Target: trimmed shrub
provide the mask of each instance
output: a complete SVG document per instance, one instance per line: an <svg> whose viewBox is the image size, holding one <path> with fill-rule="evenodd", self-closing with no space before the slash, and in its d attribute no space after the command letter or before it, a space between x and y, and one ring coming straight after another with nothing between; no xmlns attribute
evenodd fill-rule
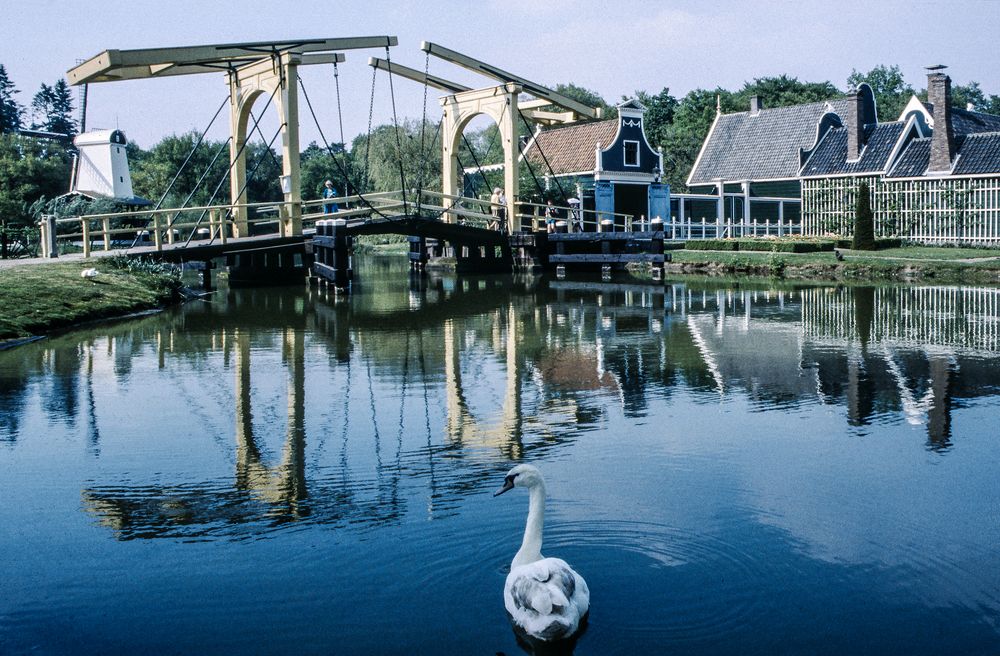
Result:
<svg viewBox="0 0 1000 656"><path fill-rule="evenodd" d="M740 239L738 243L740 251L756 251L794 253L806 253L832 251L834 247L834 240L782 239Z"/></svg>
<svg viewBox="0 0 1000 656"><path fill-rule="evenodd" d="M874 228L874 217L871 207L871 202L869 188L867 181L862 181L859 186L854 228L853 249L871 251L876 250L876 244Z"/></svg>
<svg viewBox="0 0 1000 656"><path fill-rule="evenodd" d="M738 240L732 239L706 239L702 240L690 240L685 243L685 248L689 250L707 250L730 251L735 251L739 250L739 245Z"/></svg>

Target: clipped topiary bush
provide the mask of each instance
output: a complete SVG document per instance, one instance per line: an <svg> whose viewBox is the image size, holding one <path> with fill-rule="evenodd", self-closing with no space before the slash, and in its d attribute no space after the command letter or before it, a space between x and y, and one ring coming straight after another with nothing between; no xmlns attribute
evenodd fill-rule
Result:
<svg viewBox="0 0 1000 656"><path fill-rule="evenodd" d="M854 228L853 249L871 251L876 250L876 244L874 228L874 217L871 207L870 191L867 181L862 181L859 186Z"/></svg>

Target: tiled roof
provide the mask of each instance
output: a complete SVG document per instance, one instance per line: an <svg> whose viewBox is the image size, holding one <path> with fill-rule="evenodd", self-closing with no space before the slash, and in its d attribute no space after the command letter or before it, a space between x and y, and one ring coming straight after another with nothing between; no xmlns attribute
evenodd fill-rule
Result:
<svg viewBox="0 0 1000 656"><path fill-rule="evenodd" d="M954 175L1000 173L1000 132L970 134L966 136L958 151L959 155L953 170Z"/></svg>
<svg viewBox="0 0 1000 656"><path fill-rule="evenodd" d="M951 174L955 175L1000 174L1000 132L968 134L957 139L957 157ZM888 176L892 178L911 177L918 177L926 174L929 163L932 138L914 139L904 151Z"/></svg>
<svg viewBox="0 0 1000 656"><path fill-rule="evenodd" d="M713 131L705 144L700 160L689 178L690 184L705 184L721 178L727 181L797 178L800 168L799 149L812 147L815 141L817 125L823 114L831 110L841 116L846 116L847 100L832 101L761 110L755 115L745 112L720 116Z"/></svg>
<svg viewBox="0 0 1000 656"><path fill-rule="evenodd" d="M615 118L606 120L576 124L544 130L537 134L534 140L525 151L525 158L538 174L549 173L549 165L555 175L585 171L593 171L595 167L595 148L599 142L603 148L609 146L614 138L620 121Z"/></svg>
<svg viewBox="0 0 1000 656"><path fill-rule="evenodd" d="M1000 131L1000 116L971 111L954 107L951 109L953 130L956 136L986 132L993 132ZM923 102L924 105L933 118L933 103Z"/></svg>
<svg viewBox="0 0 1000 656"><path fill-rule="evenodd" d="M926 138L918 138L911 141L897 160L887 177L892 178L921 176L928 168L930 156L931 137Z"/></svg>
<svg viewBox="0 0 1000 656"><path fill-rule="evenodd" d="M857 173L880 172L885 169L890 155L901 134L905 124L899 121L865 126L865 144L859 160L854 162L847 162L848 128L833 128L828 131L802 170L802 177Z"/></svg>

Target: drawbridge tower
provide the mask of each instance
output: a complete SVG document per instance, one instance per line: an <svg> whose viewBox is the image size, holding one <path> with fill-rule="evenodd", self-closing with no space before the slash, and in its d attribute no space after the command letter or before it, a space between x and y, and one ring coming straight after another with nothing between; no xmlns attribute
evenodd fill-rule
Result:
<svg viewBox="0 0 1000 656"><path fill-rule="evenodd" d="M460 196L458 177L461 169L458 154L463 131L472 119L485 114L497 124L504 155L504 193L512 206L519 196L518 167L521 158L518 129L518 118L531 123L549 125L570 123L601 118L601 111L532 81L434 43L425 41L420 46L428 57L432 55L501 83L476 89L379 58L369 58L369 65L447 92L440 100L442 111L442 190L445 195ZM514 212L508 211L508 231L516 231ZM546 111L553 106L565 111ZM456 220L452 215L446 215L449 221Z"/></svg>

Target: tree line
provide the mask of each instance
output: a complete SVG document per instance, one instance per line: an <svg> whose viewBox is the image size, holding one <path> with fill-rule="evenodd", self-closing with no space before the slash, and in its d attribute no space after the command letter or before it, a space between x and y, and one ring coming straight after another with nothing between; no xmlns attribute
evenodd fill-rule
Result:
<svg viewBox="0 0 1000 656"><path fill-rule="evenodd" d="M68 144L30 137L18 133L25 128L73 136L77 130L71 93L64 79L42 85L26 108L17 101L18 91L0 63L0 225L5 226L31 226L41 213L74 214L110 210L108 202L84 205L78 200L55 200L68 191L72 157ZM301 152L302 192L305 199L318 198L327 179L333 180L339 194L411 188L441 189L441 139L438 122L405 119L397 125L384 124L354 138L350 144L310 144ZM777 107L842 98L846 93L830 81L810 82L784 75L754 79L736 90L699 88L677 98L666 87L656 93L636 91L634 96L647 107L645 130L652 146L662 148L664 156L663 180L681 191L719 107L725 113L748 110L751 95L760 97L765 107ZM199 134L169 135L147 150L130 143L128 153L135 194L167 207L196 206L228 200L228 142L207 140L194 150ZM503 153L495 124L479 130L467 130L457 155L467 174L463 180L467 192L481 196L502 183L502 172L478 172L478 166L503 162ZM913 92L926 99L926 92L907 83L897 66L878 66L866 72L853 71L846 81L848 89L867 82L874 90L881 122L895 120ZM248 195L250 202L280 200L281 155L263 143L253 142L247 145ZM951 87L953 105L1000 115L1000 95L987 95L975 81ZM572 84L559 84L555 90L614 115L615 107L594 91ZM521 170L522 195L544 197L542 179L547 171ZM522 121L519 132L526 139L534 129ZM194 149L187 167L180 167Z"/></svg>

